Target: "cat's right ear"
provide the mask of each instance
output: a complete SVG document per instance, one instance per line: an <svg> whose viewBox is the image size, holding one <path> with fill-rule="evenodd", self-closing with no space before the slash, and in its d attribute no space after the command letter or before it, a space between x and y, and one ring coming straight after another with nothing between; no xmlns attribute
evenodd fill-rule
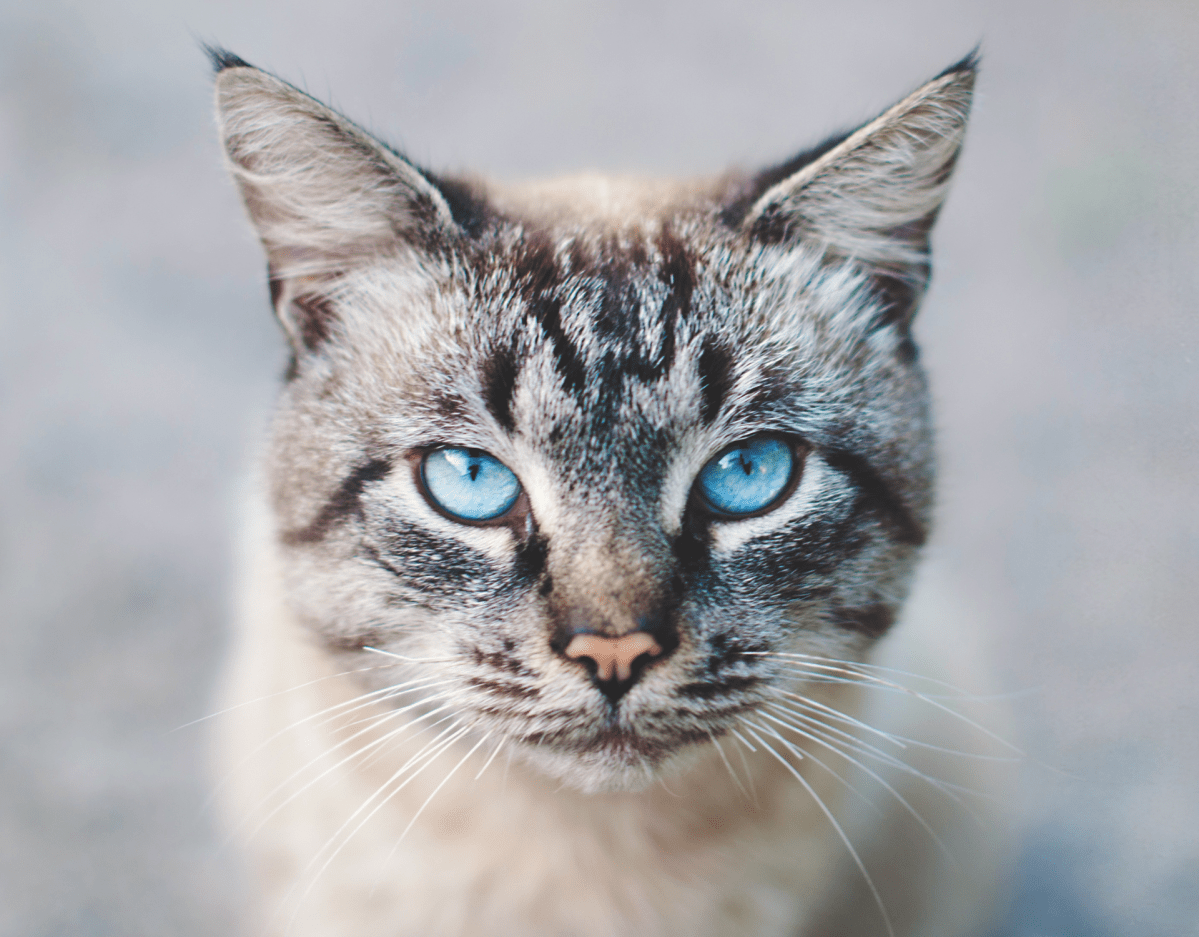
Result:
<svg viewBox="0 0 1199 937"><path fill-rule="evenodd" d="M222 49L208 48L216 74L216 110L227 161L268 256L272 297L277 314L297 352L315 349L328 336L330 307L322 289L347 270L408 247L419 252L462 231L444 194L422 171L339 114L299 90Z"/></svg>
<svg viewBox="0 0 1199 937"><path fill-rule="evenodd" d="M929 278L929 233L941 207L962 142L970 110L978 62L977 49L855 132L833 139L787 163L761 173L738 200L726 208L724 218L761 244L808 244L824 251L827 257L856 262L873 277L882 309L880 324L894 323L906 328Z"/></svg>

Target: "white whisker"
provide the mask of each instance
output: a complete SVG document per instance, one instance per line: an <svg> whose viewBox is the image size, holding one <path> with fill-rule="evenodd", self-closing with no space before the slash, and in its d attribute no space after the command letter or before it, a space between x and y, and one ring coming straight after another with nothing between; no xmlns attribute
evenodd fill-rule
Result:
<svg viewBox="0 0 1199 937"><path fill-rule="evenodd" d="M369 894L372 898L382 878L384 871L407 834L431 802L458 770L491 736L487 733L460 759L428 796L410 819L386 858L384 859L375 882Z"/></svg>
<svg viewBox="0 0 1199 937"><path fill-rule="evenodd" d="M818 663L796 663L792 668L796 673L804 674L803 668L813 667L819 671L830 670L856 676L859 680L851 681L862 687L878 687L894 690L920 700L967 725L1013 752L1022 760L1027 757L1022 750L978 722L951 708L940 701L911 688L870 674L857 674L853 671Z"/></svg>
<svg viewBox="0 0 1199 937"><path fill-rule="evenodd" d="M403 661L409 663L435 663L452 662L457 659L453 657L429 658L412 658L371 646L363 646L362 650L368 651L391 658Z"/></svg>
<svg viewBox="0 0 1199 937"><path fill-rule="evenodd" d="M790 724L767 713L761 713L761 717L769 719L841 756L877 782L895 798L924 830L951 864L958 866L956 858L920 813L891 784L870 768L831 742L820 737L818 730L809 731Z"/></svg>
<svg viewBox="0 0 1199 937"><path fill-rule="evenodd" d="M906 677L948 690L953 696L966 699L978 699L974 695L950 683L921 674L890 667L859 661L855 661L829 657L791 652L748 652L759 656L766 655L802 662L808 661L822 664L841 665L854 672L872 672Z"/></svg>
<svg viewBox="0 0 1199 937"><path fill-rule="evenodd" d="M247 700L195 719L169 730L168 735L229 713L263 702L304 689L325 681L348 675L368 672L381 669L380 665L326 675L284 690Z"/></svg>
<svg viewBox="0 0 1199 937"><path fill-rule="evenodd" d="M501 749L505 746L507 740L505 737L501 737L494 750L489 756L480 770L476 775L473 780L478 781L496 757Z"/></svg>
<svg viewBox="0 0 1199 937"><path fill-rule="evenodd" d="M447 704L415 718L387 732L381 737L357 749L309 780L275 807L247 834L247 838L252 838L276 815L299 796L333 772L367 753L401 737L405 731L414 727L422 720L449 708ZM397 710L380 717L378 721L312 759L269 792L253 810L258 810L274 797L295 778L314 764L359 736L371 731L388 718L401 716L406 710ZM450 715L418 730L418 735L453 717ZM372 762L368 760L363 762L363 767L369 766Z"/></svg>
<svg viewBox="0 0 1199 937"><path fill-rule="evenodd" d="M891 922L880 894L862 860L840 824L810 784L790 762L765 742L751 729L747 729L761 745L794 776L809 794L833 827L861 873L873 897L883 919L889 937L896 937Z"/></svg>
<svg viewBox="0 0 1199 937"><path fill-rule="evenodd" d="M297 902L291 917L293 923L301 905L322 875L345 847L370 819L428 767L451 745L469 731L469 727L462 727L460 723L454 723L410 758L349 816L318 851L301 872L296 884L308 877L313 867L340 837L341 841L331 852L320 867L311 876L308 886ZM347 835L342 835L354 820L375 801L416 762L421 760L425 762L414 770L397 786L377 803Z"/></svg>
<svg viewBox="0 0 1199 937"><path fill-rule="evenodd" d="M756 748L750 743L735 729L730 729L730 733L736 737L742 744L752 752L756 752Z"/></svg>
<svg viewBox="0 0 1199 937"><path fill-rule="evenodd" d="M747 800L751 800L748 793L735 772L716 736L711 730L708 730L708 734L722 761L739 791Z"/></svg>
<svg viewBox="0 0 1199 937"><path fill-rule="evenodd" d="M857 797L876 814L881 816L882 812L867 796L826 763L806 749L801 748L783 737L775 729L743 719L740 720L775 739L800 760L810 760L834 778L851 793ZM766 713L757 714L766 717Z"/></svg>
<svg viewBox="0 0 1199 937"><path fill-rule="evenodd" d="M844 744L859 754L876 759L885 765L893 767L923 780L957 803L966 806L953 792L956 788L960 793L977 794L974 790L925 774L902 759L871 744L860 738L828 724L816 717L785 708L778 704L768 704L793 717L801 720L807 725L817 727L826 734L833 734L839 737L839 744Z"/></svg>
<svg viewBox="0 0 1199 937"><path fill-rule="evenodd" d="M209 809L225 787L237 773L268 746L286 734L313 720L318 720L333 712L328 718L315 723L315 727L322 727L342 715L346 715L398 696L439 685L448 681L440 681L422 686L411 686L421 681L410 681L410 683L387 687L361 694L308 715L273 733L244 756L216 783L202 806L202 811ZM335 711L340 709L346 710L339 714Z"/></svg>

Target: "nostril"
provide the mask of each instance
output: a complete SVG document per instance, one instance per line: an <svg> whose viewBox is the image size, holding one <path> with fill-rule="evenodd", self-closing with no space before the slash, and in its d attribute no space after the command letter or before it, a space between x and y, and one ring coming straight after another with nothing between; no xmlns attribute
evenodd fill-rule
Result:
<svg viewBox="0 0 1199 937"><path fill-rule="evenodd" d="M643 656L655 657L662 653L662 648L651 634L641 631L614 638L593 634L576 634L562 653L570 659L590 658L596 666L595 679L606 682L614 679L620 682L629 681L632 676L634 661Z"/></svg>

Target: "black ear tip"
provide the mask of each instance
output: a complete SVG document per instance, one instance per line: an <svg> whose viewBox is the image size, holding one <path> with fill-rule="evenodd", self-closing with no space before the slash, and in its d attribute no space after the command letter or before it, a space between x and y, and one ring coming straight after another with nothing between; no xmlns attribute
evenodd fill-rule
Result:
<svg viewBox="0 0 1199 937"><path fill-rule="evenodd" d="M201 48L209 57L214 73L218 74L226 69L240 67L252 67L249 63L223 47L205 42L200 42Z"/></svg>
<svg viewBox="0 0 1199 937"><path fill-rule="evenodd" d="M977 73L981 58L981 42L978 42L962 59L946 68L934 78L934 80L952 75L966 73Z"/></svg>

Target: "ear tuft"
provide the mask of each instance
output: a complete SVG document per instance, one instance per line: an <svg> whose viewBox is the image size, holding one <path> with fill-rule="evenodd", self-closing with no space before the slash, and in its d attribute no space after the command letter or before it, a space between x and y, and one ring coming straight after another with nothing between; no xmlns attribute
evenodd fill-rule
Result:
<svg viewBox="0 0 1199 937"><path fill-rule="evenodd" d="M252 67L248 62L226 49L218 45L201 42L201 47L210 60L214 73L218 74L227 68L244 67Z"/></svg>
<svg viewBox="0 0 1199 937"><path fill-rule="evenodd" d="M933 80L960 73L977 73L981 60L981 43L976 45L964 57L957 62L949 66L936 76Z"/></svg>

